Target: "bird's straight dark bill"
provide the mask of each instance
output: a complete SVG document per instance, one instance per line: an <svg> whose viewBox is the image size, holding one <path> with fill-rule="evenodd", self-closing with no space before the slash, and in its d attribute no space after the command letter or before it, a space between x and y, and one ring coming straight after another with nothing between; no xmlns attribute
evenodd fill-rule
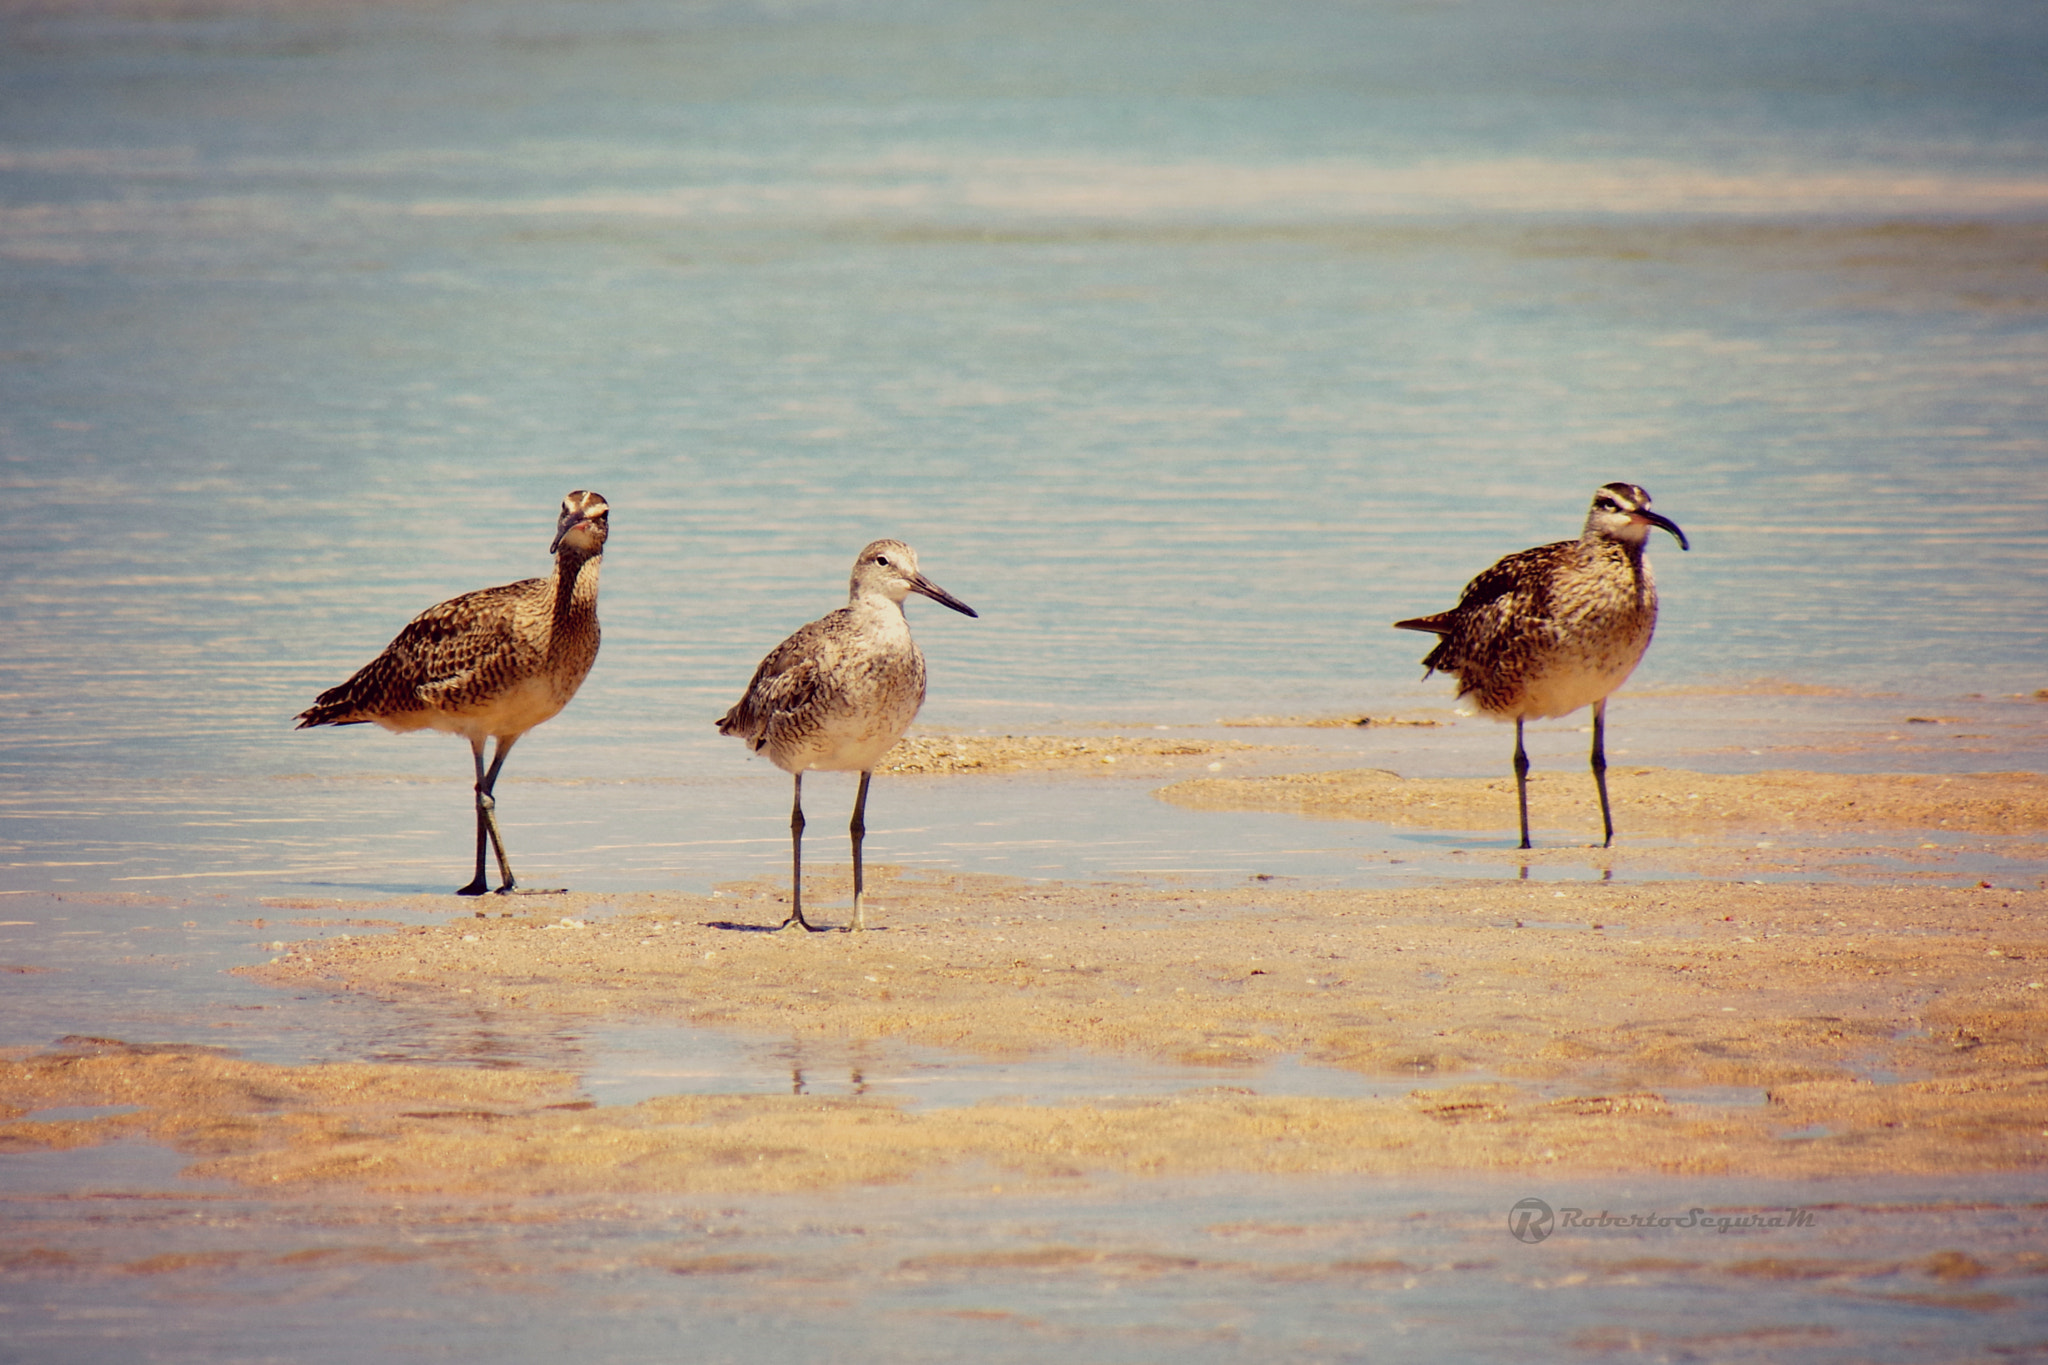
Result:
<svg viewBox="0 0 2048 1365"><path fill-rule="evenodd" d="M920 574L911 584L912 590L960 613L972 618L978 618L978 613L972 608Z"/></svg>

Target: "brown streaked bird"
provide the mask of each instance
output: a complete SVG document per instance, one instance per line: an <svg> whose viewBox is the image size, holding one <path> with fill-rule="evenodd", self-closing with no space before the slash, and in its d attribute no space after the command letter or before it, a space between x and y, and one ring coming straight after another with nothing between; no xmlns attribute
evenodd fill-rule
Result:
<svg viewBox="0 0 2048 1365"><path fill-rule="evenodd" d="M1636 668L1651 641L1659 603L1644 548L1652 527L1669 531L1686 551L1688 540L1677 524L1650 509L1651 496L1639 486L1616 481L1596 491L1581 537L1508 555L1467 584L1456 607L1434 615L1395 622L1395 628L1429 632L1442 638L1423 661L1427 669L1456 675L1460 697L1471 696L1481 712L1516 726L1516 773L1522 849L1530 849L1524 721L1560 717L1591 704L1593 721L1590 763L1598 790L1606 848L1614 835L1607 787L1604 736L1607 699Z"/></svg>
<svg viewBox="0 0 2048 1365"><path fill-rule="evenodd" d="M474 879L455 894L477 896L486 892L486 843L495 851L504 895L518 890L495 813L494 786L509 750L523 734L558 714L575 695L597 657L600 639L597 605L602 555L608 534L608 504L600 494L577 489L564 497L550 552L556 560L553 575L467 593L427 609L404 628L385 650L346 682L324 692L298 719L298 728L373 722L397 733L428 729L461 735L471 744L475 774L476 847ZM486 740L495 739L495 750L486 768Z"/></svg>
<svg viewBox="0 0 2048 1365"><path fill-rule="evenodd" d="M915 551L900 541L883 539L864 547L853 566L848 605L802 627L763 659L741 700L716 723L720 733L737 737L793 777L792 837L793 909L782 925L814 930L801 911L802 777L809 770L858 771L860 775L850 827L854 896L852 930L864 929L863 871L864 809L874 764L903 736L925 697L926 671L923 656L912 638L902 605L913 591L972 618L979 613L921 575Z"/></svg>

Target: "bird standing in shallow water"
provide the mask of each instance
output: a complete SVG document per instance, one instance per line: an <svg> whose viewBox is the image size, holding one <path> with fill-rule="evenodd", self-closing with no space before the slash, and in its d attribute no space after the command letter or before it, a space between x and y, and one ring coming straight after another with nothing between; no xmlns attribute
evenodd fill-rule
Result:
<svg viewBox="0 0 2048 1365"><path fill-rule="evenodd" d="M792 911L781 927L815 928L804 917L801 904L802 776L810 769L861 773L850 827L854 894L852 930L864 929L863 874L864 807L874 765L901 737L923 704L926 674L923 656L911 636L902 604L913 591L972 618L979 614L920 574L915 552L903 542L885 539L873 542L860 553L852 571L849 604L801 628L762 660L741 700L716 723L721 734L735 736L793 776L792 839Z"/></svg>
<svg viewBox="0 0 2048 1365"><path fill-rule="evenodd" d="M326 691L298 719L298 728L373 722L397 733L429 729L459 734L471 743L475 772L476 847L474 880L455 894L480 895L486 891L486 842L494 849L502 879L500 895L518 890L495 814L494 785L510 748L523 734L559 713L576 693L598 654L600 635L596 609L602 554L608 534L608 504L600 494L579 490L565 496L550 551L557 558L553 575L464 594L423 611L374 659L343 684ZM483 758L487 738L497 741L488 769Z"/></svg>
<svg viewBox="0 0 2048 1365"><path fill-rule="evenodd" d="M1397 628L1433 633L1442 638L1423 662L1428 670L1456 675L1460 697L1471 695L1481 712L1516 725L1516 772L1522 848L1530 849L1524 721L1560 717L1589 704L1593 707L1591 765L1599 796L1606 847L1614 834L1607 789L1604 744L1606 700L1636 668L1651 640L1659 604L1644 549L1651 527L1665 529L1688 551L1686 535L1674 522L1650 510L1651 496L1638 485L1610 482L1596 492L1581 537L1508 555L1471 581L1452 610L1394 623Z"/></svg>

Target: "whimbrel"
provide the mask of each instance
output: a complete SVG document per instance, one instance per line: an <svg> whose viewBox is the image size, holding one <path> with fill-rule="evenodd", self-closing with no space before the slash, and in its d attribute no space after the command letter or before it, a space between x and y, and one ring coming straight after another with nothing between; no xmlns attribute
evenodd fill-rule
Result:
<svg viewBox="0 0 2048 1365"><path fill-rule="evenodd" d="M1515 758L1522 849L1530 849L1524 721L1563 716L1590 703L1593 719L1590 761L1600 800L1605 846L1611 846L1613 828L1607 788L1604 740L1606 701L1642 659L1653 634L1659 601L1643 548L1653 526L1670 532L1684 550L1690 545L1678 525L1650 509L1651 496L1638 485L1609 482L1596 492L1581 537L1510 554L1471 581L1452 610L1394 623L1396 628L1430 632L1442 638L1423 661L1427 669L1456 675L1460 697L1470 695L1484 714L1516 724Z"/></svg>
<svg viewBox="0 0 2048 1365"><path fill-rule="evenodd" d="M486 892L486 841L494 849L501 876L500 895L518 890L495 814L494 786L509 750L523 734L559 713L576 693L596 659L601 634L596 610L602 554L608 534L608 504L600 494L579 490L565 496L550 551L556 559L553 575L467 593L431 607L408 624L383 652L344 683L326 691L298 719L300 728L373 722L398 733L429 729L461 735L470 742L475 772L476 849L474 879L455 894L475 896ZM488 768L483 755L489 738L497 742Z"/></svg>
<svg viewBox="0 0 2048 1365"><path fill-rule="evenodd" d="M924 700L926 673L923 656L912 638L902 606L908 594L915 592L972 618L979 614L920 574L915 551L900 541L885 539L871 543L859 554L852 572L848 605L802 627L763 659L741 700L716 723L720 733L737 737L793 776L792 839L792 910L781 927L815 928L804 917L801 904L802 777L809 770L858 771L860 775L850 827L854 897L852 930L864 929L863 870L864 809L874 764L902 737Z"/></svg>

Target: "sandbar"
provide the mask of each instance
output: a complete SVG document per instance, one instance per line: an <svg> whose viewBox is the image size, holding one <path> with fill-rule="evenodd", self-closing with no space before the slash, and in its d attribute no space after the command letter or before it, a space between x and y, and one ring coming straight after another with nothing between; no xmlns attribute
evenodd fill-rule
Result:
<svg viewBox="0 0 2048 1365"><path fill-rule="evenodd" d="M1216 1082L1157 1099L921 1109L884 1096L674 1095L598 1107L567 1073L410 1065L267 1066L204 1048L88 1040L0 1060L0 1151L148 1137L191 1155L191 1173L273 1193L340 1188L453 1196L798 1190L882 1184L973 1166L1029 1187L1115 1176L1296 1173L1401 1175L1531 1169L1799 1178L2031 1170L2048 1164L2048 890L1816 880L1525 881L1497 875L1370 891L1255 877L1235 886L1045 883L964 875L911 875L871 868L869 933L782 933L787 884L740 881L709 895L656 893L475 902L425 895L408 904L447 920L296 945L245 972L287 990L347 991L507 1020L660 1020L756 1036L897 1040L989 1058L1049 1053L1148 1058L1215 1070ZM2047 833L2041 779L2026 773L1950 779L1770 774L1721 779L1641 770L1621 786L1632 825L1744 842L1758 819L1842 832L1908 823L2024 838ZM1406 783L1377 774L1315 774L1168 788L1167 799L1371 812L1370 819L1494 820L1499 782ZM1277 1057L1387 1082L1365 1098L1262 1094L1245 1075ZM851 870L824 864L807 887L812 906L843 919ZM305 916L370 916L392 905L304 900L276 906ZM134 1107L74 1122L23 1122L28 1112L78 1104Z"/></svg>

